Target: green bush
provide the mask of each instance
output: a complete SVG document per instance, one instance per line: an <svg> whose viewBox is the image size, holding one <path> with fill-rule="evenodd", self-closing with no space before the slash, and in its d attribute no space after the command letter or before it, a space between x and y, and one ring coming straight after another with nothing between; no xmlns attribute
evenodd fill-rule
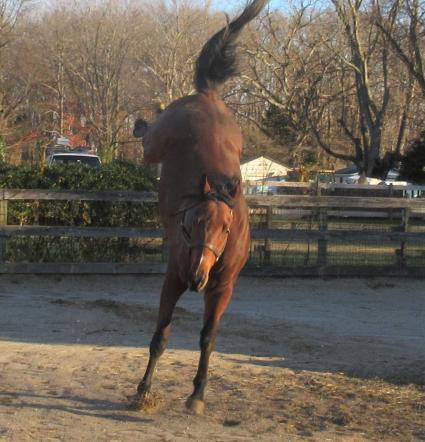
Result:
<svg viewBox="0 0 425 442"><path fill-rule="evenodd" d="M52 189L75 190L118 190L151 191L156 190L156 179L150 168L146 167L118 161L111 162L100 169L94 169L84 165L59 165L41 170L37 167L24 165L20 166L13 166L1 161L0 162L0 188L19 189Z"/></svg>
<svg viewBox="0 0 425 442"><path fill-rule="evenodd" d="M98 170L84 165L60 165L42 170L36 167L24 166L13 166L0 161L0 188L17 189L41 189L99 191L113 190L130 191L157 191L157 179L150 168L117 161L109 164ZM159 227L157 204L122 202L84 201L8 201L8 225L37 225L150 227ZM6 260L10 262L72 262L103 261L136 262L144 259L154 251L156 257L158 253L158 245L148 240L119 238L65 238L43 237L16 237L9 240L7 246Z"/></svg>
<svg viewBox="0 0 425 442"><path fill-rule="evenodd" d="M98 170L84 165L60 165L42 170L36 167L22 166L12 166L0 161L0 188L21 189L86 190L103 191L107 190L148 191L156 190L157 181L150 168L121 162L113 162ZM8 223L23 225L31 224L52 225L63 225L126 226L148 226L158 225L158 221L156 205L121 202L57 201L10 201L8 211Z"/></svg>

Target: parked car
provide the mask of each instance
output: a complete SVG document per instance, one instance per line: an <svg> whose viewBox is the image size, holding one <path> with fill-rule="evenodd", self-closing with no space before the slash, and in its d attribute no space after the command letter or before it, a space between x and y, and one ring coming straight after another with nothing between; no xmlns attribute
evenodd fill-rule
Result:
<svg viewBox="0 0 425 442"><path fill-rule="evenodd" d="M49 156L48 161L48 166L50 167L54 165L63 164L83 164L97 169L101 168L101 161L98 155L86 153L78 152L59 152L57 153L53 153Z"/></svg>

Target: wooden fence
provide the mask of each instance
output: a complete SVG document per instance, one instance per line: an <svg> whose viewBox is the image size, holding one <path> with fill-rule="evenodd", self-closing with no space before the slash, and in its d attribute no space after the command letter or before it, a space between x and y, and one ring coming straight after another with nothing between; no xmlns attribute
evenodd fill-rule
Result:
<svg viewBox="0 0 425 442"><path fill-rule="evenodd" d="M337 196L371 196L394 197L425 197L425 185L411 185L389 184L369 185L328 183L312 182L289 182L269 181L265 180L263 181L249 181L244 183L244 192L247 194L301 194Z"/></svg>
<svg viewBox="0 0 425 442"><path fill-rule="evenodd" d="M305 195L246 195L254 219L252 232L253 246L261 259L251 259L245 270L245 274L278 276L323 275L335 276L350 275L404 275L423 276L425 272L425 226L421 226L425 218L425 198L321 196L311 194ZM165 263L124 264L118 263L25 263L5 262L7 240L16 237L111 238L162 238L162 230L128 227L78 227L70 226L8 225L8 201L94 201L148 203L157 203L156 193L111 191L107 192L81 192L42 190L16 190L0 189L0 273L48 273L59 274L126 273L162 273L165 269ZM330 245L339 242L354 244L366 243L377 244L392 243L394 259L389 265L341 265L330 260ZM298 243L315 244L315 260L306 264L287 265L284 261L278 263L273 259L278 244ZM364 224L356 222L356 228L333 227L336 219L382 219L382 214L392 221L392 227L384 230L366 230ZM315 218L315 224L299 229L290 221L291 216L306 220ZM415 254L424 255L423 265L421 260L411 266L407 251L410 246L415 246ZM414 229L410 225L411 219L415 221Z"/></svg>

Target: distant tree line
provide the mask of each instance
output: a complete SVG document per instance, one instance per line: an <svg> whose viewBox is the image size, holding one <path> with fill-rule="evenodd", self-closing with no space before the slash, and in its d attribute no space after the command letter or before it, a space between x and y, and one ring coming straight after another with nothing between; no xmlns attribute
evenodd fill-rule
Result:
<svg viewBox="0 0 425 442"><path fill-rule="evenodd" d="M227 84L225 99L235 112L245 133L248 154L269 153L295 167L314 160L325 168L337 160L355 163L363 176L382 176L401 158L408 145L424 131L425 79L424 67L425 22L424 5L418 0L343 0L315 1L294 0L288 9L288 2L282 0L282 8L268 10L241 36L241 75ZM156 108L193 91L193 65L203 44L209 36L225 23L225 16L211 7L210 1L99 1L51 2L49 8L27 0L0 0L0 157L14 163L26 158L35 161L54 134L74 134L79 129L69 123L74 118L85 128L84 141L95 146L105 162L124 158L139 162L143 156L141 145L130 134L137 116L152 117Z"/></svg>

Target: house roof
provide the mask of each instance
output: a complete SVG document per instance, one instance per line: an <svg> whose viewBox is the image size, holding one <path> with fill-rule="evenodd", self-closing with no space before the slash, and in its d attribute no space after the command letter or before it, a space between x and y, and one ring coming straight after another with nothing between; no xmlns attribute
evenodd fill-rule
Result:
<svg viewBox="0 0 425 442"><path fill-rule="evenodd" d="M245 159L245 160L241 162L241 166L245 165L251 162L261 160L261 159L266 160L278 165L287 169L291 169L289 167L267 156L257 156L253 157L249 157Z"/></svg>
<svg viewBox="0 0 425 442"><path fill-rule="evenodd" d="M287 176L290 169L287 167L264 156L261 156L246 162L242 163L240 167L243 182L250 181L255 181L267 179L273 177L281 177L283 178Z"/></svg>

